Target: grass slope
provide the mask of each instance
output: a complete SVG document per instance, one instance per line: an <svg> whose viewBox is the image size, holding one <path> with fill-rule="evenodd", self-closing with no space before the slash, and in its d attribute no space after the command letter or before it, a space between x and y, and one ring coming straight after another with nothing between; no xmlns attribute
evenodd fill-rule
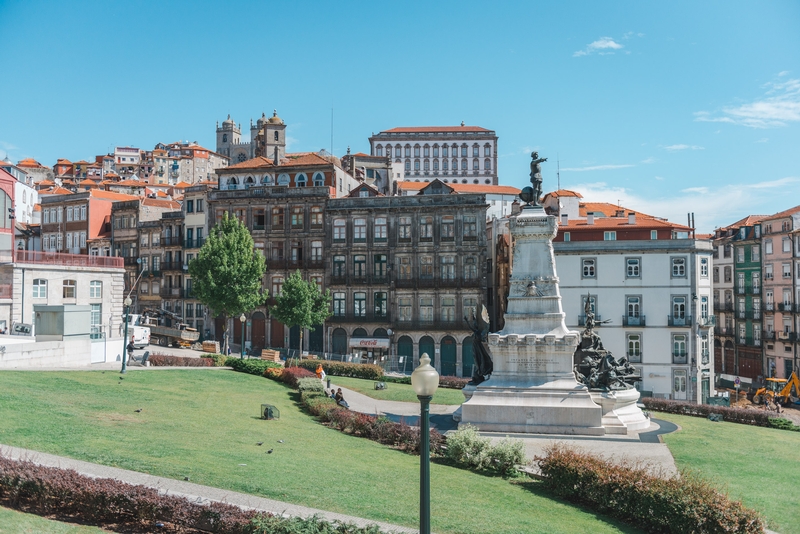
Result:
<svg viewBox="0 0 800 534"><path fill-rule="evenodd" d="M382 390L375 390L374 385L375 381L355 378L332 376L331 381L332 384L350 389L375 399L393 401L399 401L420 403L411 385L386 382L386 389ZM438 388L431 402L434 404L451 405L461 405L465 400L464 396L461 390L445 388Z"/></svg>
<svg viewBox="0 0 800 534"><path fill-rule="evenodd" d="M740 500L747 506L760 511L768 521L768 527L783 534L800 534L800 439L800 433L742 425L733 423L714 423L702 418L658 413L655 417L673 422L681 426L683 430L662 436L680 469L691 469L720 486L726 486L731 498Z"/></svg>
<svg viewBox="0 0 800 534"><path fill-rule="evenodd" d="M296 393L281 384L259 377L222 370L134 370L120 380L116 372L0 372L0 443L18 446L176 479L189 476L193 482L323 509L412 527L418 524L419 458L326 428L298 409ZM484 532L488 529L495 533L577 533L638 532L633 528L547 497L537 482L512 483L437 464L431 466L433 529L439 534ZM275 404L281 412L280 420L265 421L258 418L261 403Z"/></svg>
<svg viewBox="0 0 800 534"><path fill-rule="evenodd" d="M0 507L0 534L100 534L107 531L94 527L64 523L47 519L36 515L23 513L6 508Z"/></svg>

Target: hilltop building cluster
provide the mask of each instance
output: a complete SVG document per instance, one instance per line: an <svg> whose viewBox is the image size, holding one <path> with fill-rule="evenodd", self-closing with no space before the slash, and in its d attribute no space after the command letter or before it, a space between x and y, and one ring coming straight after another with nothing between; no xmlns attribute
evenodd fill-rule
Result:
<svg viewBox="0 0 800 534"><path fill-rule="evenodd" d="M225 212L244 223L269 267L262 283L271 296L278 295L287 276L296 270L332 294L332 318L302 335L269 316L271 300L247 314L245 326L231 317L232 343L258 351L264 348L289 348L379 362L401 372L412 370L423 352L442 375L472 376L472 330L464 319L487 306L493 331L501 330L508 297L513 243L508 228L509 217L520 209L519 189L499 184L496 132L475 126L393 128L369 136L370 153L286 152L286 123L275 112L250 123L250 141L242 140L242 128L229 118L217 125L214 151L189 142L156 145L151 151L122 146L89 162L60 159L50 168L29 158L16 163L0 162L2 223L0 227L0 329L31 323L34 304L83 304L91 306L94 338L121 337L123 300L129 295L133 312L157 307L180 316L205 339L221 339L224 321L194 296L188 266ZM798 364L800 310L800 207L770 216L752 216L705 236L693 228L613 204L585 201L578 193L562 189L544 194L540 200L546 211L557 216L559 226L554 248L567 326L577 331L585 326L587 305L602 327L605 346L635 367L642 378L636 388L656 396L705 402L722 380L787 377Z"/></svg>

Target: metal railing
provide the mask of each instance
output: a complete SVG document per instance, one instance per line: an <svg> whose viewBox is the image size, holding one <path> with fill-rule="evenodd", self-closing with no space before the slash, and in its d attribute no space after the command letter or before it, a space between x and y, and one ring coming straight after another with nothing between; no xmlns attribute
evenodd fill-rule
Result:
<svg viewBox="0 0 800 534"><path fill-rule="evenodd" d="M692 323L692 317L689 315L682 316L668 315L668 326L690 326Z"/></svg>
<svg viewBox="0 0 800 534"><path fill-rule="evenodd" d="M631 316L625 315L622 319L623 326L646 326L646 317L643 315L635 316Z"/></svg>
<svg viewBox="0 0 800 534"><path fill-rule="evenodd" d="M362 323L376 322L379 323L390 323L390 315L388 312L385 314L378 314L373 311L368 311L361 315L358 315L352 312L345 313L344 315L333 315L328 318L326 322L339 324L349 322Z"/></svg>
<svg viewBox="0 0 800 534"><path fill-rule="evenodd" d="M688 353L686 352L678 352L672 351L673 364L683 364L687 363L688 357Z"/></svg>
<svg viewBox="0 0 800 534"><path fill-rule="evenodd" d="M703 316L699 317L698 321L698 325L705 328L712 327L716 325L716 317L713 315L709 315L707 316Z"/></svg>

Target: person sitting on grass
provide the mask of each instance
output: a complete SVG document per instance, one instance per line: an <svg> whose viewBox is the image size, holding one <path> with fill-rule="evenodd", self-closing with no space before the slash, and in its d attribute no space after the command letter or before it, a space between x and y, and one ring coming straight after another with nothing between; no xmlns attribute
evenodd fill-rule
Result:
<svg viewBox="0 0 800 534"><path fill-rule="evenodd" d="M338 388L338 389L335 395L335 399L339 405L349 409L349 404L344 400L343 395L341 388Z"/></svg>

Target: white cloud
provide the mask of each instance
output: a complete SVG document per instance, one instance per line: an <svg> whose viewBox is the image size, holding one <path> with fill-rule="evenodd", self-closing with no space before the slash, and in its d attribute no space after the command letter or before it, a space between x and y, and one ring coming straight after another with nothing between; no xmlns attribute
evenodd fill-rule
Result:
<svg viewBox="0 0 800 534"><path fill-rule="evenodd" d="M701 111L695 113L695 121L704 122L721 122L741 125L754 128L766 128L784 126L791 122L800 122L800 79L786 79L785 81L771 82L764 86L767 90L763 96L755 101L734 106L726 106L716 113ZM779 79L785 77L789 71L784 71L778 74Z"/></svg>
<svg viewBox="0 0 800 534"><path fill-rule="evenodd" d="M704 147L696 145L677 144L673 145L665 146L664 149L671 151L677 151L690 149L693 150L704 150Z"/></svg>
<svg viewBox="0 0 800 534"><path fill-rule="evenodd" d="M611 165L604 165L592 166L573 168L563 168L559 170L563 171L580 172L587 171L606 170L610 170L624 168L634 167L636 165L629 164Z"/></svg>
<svg viewBox="0 0 800 534"><path fill-rule="evenodd" d="M285 141L286 139L286 151L288 152L290 148L298 143L298 139L295 138L290 136L286 136Z"/></svg>
<svg viewBox="0 0 800 534"><path fill-rule="evenodd" d="M784 189L789 186L799 187L800 177L785 177L783 178L755 183L729 184L717 187L701 186L684 189L669 196L648 194L645 190L638 191L623 187L609 186L603 182L571 185L567 188L583 195L585 201L613 203L651 215L666 218L675 223L686 224L686 213L694 213L698 232L704 233L711 232L713 228L729 224L748 214L755 213L772 213L784 208L775 204L776 189Z"/></svg>
<svg viewBox="0 0 800 534"><path fill-rule="evenodd" d="M655 176L655 179L661 181L664 179L663 177L659 176Z"/></svg>
<svg viewBox="0 0 800 534"><path fill-rule="evenodd" d="M649 157L644 160L643 160L639 163L645 164L649 164L653 163L657 161L657 159L653 157Z"/></svg>
<svg viewBox="0 0 800 534"><path fill-rule="evenodd" d="M765 143L769 141L769 138L765 138L767 137L763 138L762 138L756 141L756 143Z"/></svg>
<svg viewBox="0 0 800 534"><path fill-rule="evenodd" d="M591 54L597 52L602 55L609 54L613 54L615 50L624 49L624 45L617 43L610 37L601 37L601 38L587 45L585 49L574 52L572 57L577 57Z"/></svg>

